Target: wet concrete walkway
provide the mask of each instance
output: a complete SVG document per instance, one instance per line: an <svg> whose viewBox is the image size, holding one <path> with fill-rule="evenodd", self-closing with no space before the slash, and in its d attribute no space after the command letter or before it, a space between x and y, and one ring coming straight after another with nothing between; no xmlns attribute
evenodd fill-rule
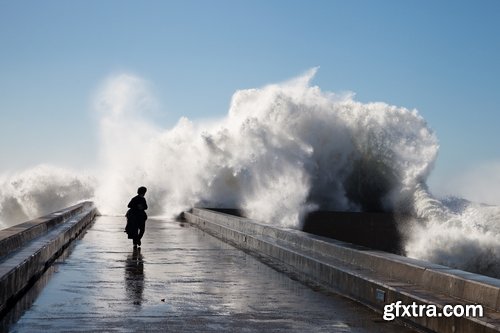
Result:
<svg viewBox="0 0 500 333"><path fill-rule="evenodd" d="M187 224L164 220L149 219L141 250L135 250L123 231L124 217L99 217L82 238L76 241L45 275L21 304L32 304L27 310L17 309L7 316L5 320L16 321L10 327L4 321L3 328L13 332L76 332L80 331L123 332L325 332L412 332L399 324L384 322L380 315L344 298L315 291L264 264L253 257Z"/></svg>

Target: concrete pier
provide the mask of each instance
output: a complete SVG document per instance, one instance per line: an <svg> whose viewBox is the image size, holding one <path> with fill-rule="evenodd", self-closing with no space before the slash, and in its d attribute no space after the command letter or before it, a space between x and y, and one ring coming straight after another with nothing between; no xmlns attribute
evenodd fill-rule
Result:
<svg viewBox="0 0 500 333"><path fill-rule="evenodd" d="M310 283L317 283L330 290L350 297L374 309L382 312L384 306L399 301L405 304L433 305L442 310L446 304L460 305L481 304L484 309L484 317L441 317L419 316L405 317L405 321L419 328L436 332L500 332L500 280L453 269L447 267L371 249L290 229L280 228L253 220L204 209L195 208L190 212L185 212L186 219L201 229L234 245L256 254L277 260L284 269L296 274L297 278Z"/></svg>
<svg viewBox="0 0 500 333"><path fill-rule="evenodd" d="M254 257L186 223L154 219L148 220L142 247L135 250L123 231L125 221L123 217L98 217L85 234L74 242L41 278L31 294L5 317L2 326L3 330L14 332L86 332L90 331L113 332L412 332L408 328L394 322L384 322L380 315L353 301L320 289L314 290L265 264Z"/></svg>
<svg viewBox="0 0 500 333"><path fill-rule="evenodd" d="M78 236L95 217L97 211L92 202L84 202L65 209L0 231L0 316L4 313L16 300L21 293L31 286L51 263L60 255L61 251L70 244L72 240Z"/></svg>
<svg viewBox="0 0 500 333"><path fill-rule="evenodd" d="M3 253L0 257L1 332L72 332L76 331L159 332L407 332L415 330L458 333L473 332L500 332L500 280L461 271L291 229L280 228L253 220L199 208L183 214L189 223L163 219L149 219L142 247L134 248L124 231L125 217L95 217L96 211L91 202L82 204L3 231L0 236ZM407 317L391 322L383 321L383 307L397 301L407 304L435 305L441 310L445 304L459 305L478 304L484 306L484 317Z"/></svg>

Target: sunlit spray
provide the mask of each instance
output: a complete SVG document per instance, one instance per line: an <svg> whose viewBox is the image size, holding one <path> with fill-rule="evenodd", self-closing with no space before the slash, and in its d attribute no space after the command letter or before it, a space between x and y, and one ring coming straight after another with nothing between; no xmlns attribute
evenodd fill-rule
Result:
<svg viewBox="0 0 500 333"><path fill-rule="evenodd" d="M20 172L14 173L4 174L0 176L0 227L2 228L22 222L69 206L85 199L90 200L94 194L94 189L96 184L92 176L78 172L47 165L41 165L34 168Z"/></svg>
<svg viewBox="0 0 500 333"><path fill-rule="evenodd" d="M439 201L428 192L426 182L438 153L437 137L417 111L381 103L361 103L351 94L333 94L310 84L317 69L312 69L296 79L255 89L240 90L233 95L227 117L208 123L181 118L173 128L165 129L147 117L157 106L146 81L132 75L119 75L106 80L94 99L94 108L99 120L99 162L93 177L73 176L74 188L64 187L67 182L47 167L40 178L48 180L45 190L57 192L60 185L67 190L62 195L48 198L32 210L28 192L40 193L40 184L26 185L22 193L11 190L0 192L1 217L10 219L11 211L21 211L27 219L49 208L48 203L64 199L64 203L92 195L102 214L124 215L127 201L140 185L148 187L149 215L174 215L193 206L240 208L250 217L281 226L300 228L302 217L311 210L366 211L396 212L414 215L416 219L402 230L406 238L405 250L408 255L475 271L499 276L500 237L498 208L466 203L459 209L453 208L457 201ZM2 184L10 184L14 179L30 177L34 170L29 170L20 176L2 178Z"/></svg>

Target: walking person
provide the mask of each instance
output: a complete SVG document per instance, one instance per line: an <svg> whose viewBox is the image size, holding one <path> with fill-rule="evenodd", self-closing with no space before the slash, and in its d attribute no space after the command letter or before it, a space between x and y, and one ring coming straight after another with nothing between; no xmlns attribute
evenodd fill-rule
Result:
<svg viewBox="0 0 500 333"><path fill-rule="evenodd" d="M146 201L144 197L147 190L145 186L140 186L137 191L137 196L133 197L130 201L128 205L129 209L126 214L127 219L127 223L125 231L128 235L128 238L133 240L134 247L141 246L141 238L143 237L145 230L145 223L147 219L147 215L145 211L148 207Z"/></svg>

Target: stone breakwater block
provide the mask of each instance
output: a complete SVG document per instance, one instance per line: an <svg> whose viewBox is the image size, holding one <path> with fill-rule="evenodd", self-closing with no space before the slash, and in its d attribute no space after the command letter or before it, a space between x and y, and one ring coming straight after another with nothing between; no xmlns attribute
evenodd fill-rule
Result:
<svg viewBox="0 0 500 333"><path fill-rule="evenodd" d="M21 246L9 252L9 254L0 258L0 313L4 313L9 307L12 302L41 275L46 268L62 251L74 239L92 222L97 214L97 210L92 203L86 203L73 206L74 212L67 209L59 212L60 214L52 214L47 216L62 216L64 220L57 222L57 226L53 226L43 234L29 241L24 241ZM26 229L21 228L21 233ZM21 235L18 239L22 239Z"/></svg>

